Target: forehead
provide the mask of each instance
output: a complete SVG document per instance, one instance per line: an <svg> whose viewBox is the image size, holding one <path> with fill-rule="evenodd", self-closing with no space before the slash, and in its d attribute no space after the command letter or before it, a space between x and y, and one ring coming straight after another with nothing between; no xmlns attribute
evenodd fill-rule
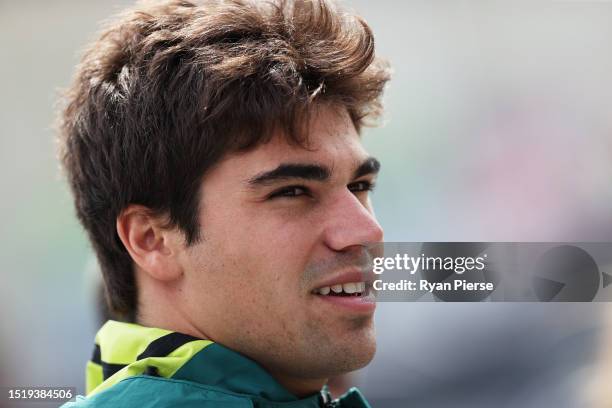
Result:
<svg viewBox="0 0 612 408"><path fill-rule="evenodd" d="M304 147L288 143L282 134L275 135L270 141L244 153L233 154L227 157L226 161L232 161L235 166L261 169L274 166L280 162L292 161L307 162L313 162L326 165L333 169L339 169L346 166L352 168L367 157L367 153L362 145L361 140L346 109L337 109L329 107L322 107L313 113L310 119L307 145Z"/></svg>
<svg viewBox="0 0 612 408"><path fill-rule="evenodd" d="M361 139L346 109L337 109L329 107L321 107L311 115L308 132L308 141L306 148L298 145L290 144L282 134L275 135L270 141L245 152L233 153L229 154L207 172L203 180L209 184L226 183L232 180L242 181L260 172L274 169L281 163L294 162L304 164L315 164L330 168L332 176L351 173L369 156L362 145Z"/></svg>

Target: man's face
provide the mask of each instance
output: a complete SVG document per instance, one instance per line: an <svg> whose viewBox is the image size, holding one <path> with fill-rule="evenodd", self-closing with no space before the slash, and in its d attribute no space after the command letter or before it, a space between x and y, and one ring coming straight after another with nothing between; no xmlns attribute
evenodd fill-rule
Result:
<svg viewBox="0 0 612 408"><path fill-rule="evenodd" d="M253 358L273 373L307 379L325 378L362 367L372 359L375 349L373 319L374 299L366 293L346 293L363 290L366 244L382 241L382 231L372 212L368 191L378 169L377 161L368 156L346 111L325 107L313 116L309 136L310 149L289 145L281 136L249 152L229 155L207 173L203 181L199 218L202 240L188 249L183 260L185 272L184 296L192 323L213 340ZM343 284L341 293L334 292Z"/></svg>

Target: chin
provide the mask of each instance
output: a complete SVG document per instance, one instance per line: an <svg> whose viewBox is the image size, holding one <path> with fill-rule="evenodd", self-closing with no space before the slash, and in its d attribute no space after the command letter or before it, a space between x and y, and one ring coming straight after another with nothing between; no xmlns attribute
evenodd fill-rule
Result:
<svg viewBox="0 0 612 408"><path fill-rule="evenodd" d="M335 359L338 363L336 367L339 371L333 375L341 374L352 371L357 370L366 366L371 362L375 355L376 349L376 341L374 328L361 329L360 333L347 333L348 336L341 342L334 347L337 351ZM342 355L342 359L337 357Z"/></svg>
<svg viewBox="0 0 612 408"><path fill-rule="evenodd" d="M357 347L354 353L355 357L354 359L355 363L355 367L350 371L359 369L364 367L370 363L374 357L376 352L376 340L374 331L372 330L367 337L363 339Z"/></svg>

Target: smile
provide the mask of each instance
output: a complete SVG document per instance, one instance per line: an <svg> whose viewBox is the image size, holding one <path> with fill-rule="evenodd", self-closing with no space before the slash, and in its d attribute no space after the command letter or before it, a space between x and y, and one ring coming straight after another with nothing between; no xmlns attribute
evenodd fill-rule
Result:
<svg viewBox="0 0 612 408"><path fill-rule="evenodd" d="M350 282L341 284L337 284L330 286L326 286L313 290L313 294L321 295L326 296L349 296L360 297L366 294L366 282L360 281L362 282Z"/></svg>

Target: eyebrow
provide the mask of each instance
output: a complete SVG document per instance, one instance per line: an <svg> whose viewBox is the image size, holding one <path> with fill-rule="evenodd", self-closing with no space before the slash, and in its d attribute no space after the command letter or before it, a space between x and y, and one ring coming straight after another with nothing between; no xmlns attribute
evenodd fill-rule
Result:
<svg viewBox="0 0 612 408"><path fill-rule="evenodd" d="M353 176L354 179L361 177L365 175L373 174L377 174L380 170L380 165L381 167L380 161L373 157L368 157L356 170Z"/></svg>
<svg viewBox="0 0 612 408"><path fill-rule="evenodd" d="M327 181L331 176L331 170L327 167L318 164L300 163L283 163L274 169L260 173L248 179L247 184L252 187L267 185L277 182L295 178L314 181ZM372 156L361 163L354 173L353 178L357 178L369 174L377 174L380 168L380 162Z"/></svg>
<svg viewBox="0 0 612 408"><path fill-rule="evenodd" d="M329 169L323 166L314 164L290 163L283 163L273 170L260 173L249 179L247 183L251 186L265 185L284 180L296 178L308 180L320 181L324 181L330 178L331 173Z"/></svg>

